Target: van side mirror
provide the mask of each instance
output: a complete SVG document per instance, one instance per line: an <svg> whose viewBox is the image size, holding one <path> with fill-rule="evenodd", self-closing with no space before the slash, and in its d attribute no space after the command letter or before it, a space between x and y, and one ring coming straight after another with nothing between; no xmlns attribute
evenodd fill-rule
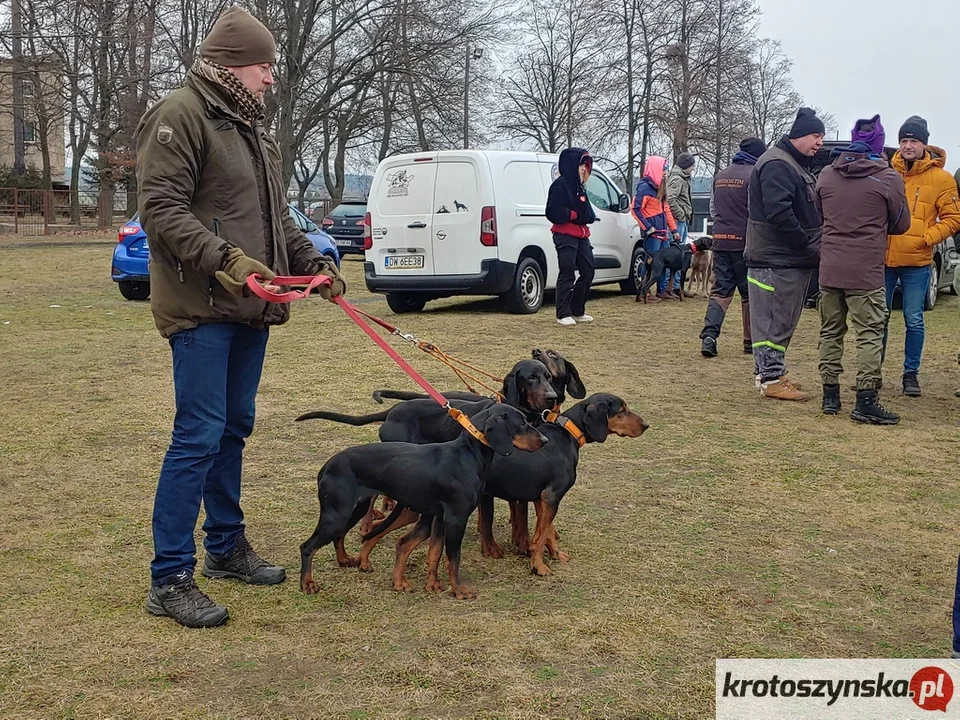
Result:
<svg viewBox="0 0 960 720"><path fill-rule="evenodd" d="M619 211L624 212L628 210L630 205L630 199L627 194L621 193L619 197Z"/></svg>

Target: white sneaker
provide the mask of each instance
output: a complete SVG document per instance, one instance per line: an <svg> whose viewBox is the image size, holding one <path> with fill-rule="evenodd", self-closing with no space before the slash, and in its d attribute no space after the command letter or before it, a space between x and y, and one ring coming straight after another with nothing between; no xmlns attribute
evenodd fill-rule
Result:
<svg viewBox="0 0 960 720"><path fill-rule="evenodd" d="M561 318L557 320L557 323L564 326L572 326L576 324L576 322L573 317L567 316L568 317Z"/></svg>
<svg viewBox="0 0 960 720"><path fill-rule="evenodd" d="M574 317L575 322L580 323L585 323L592 322L594 318L589 315L585 314L583 315Z"/></svg>

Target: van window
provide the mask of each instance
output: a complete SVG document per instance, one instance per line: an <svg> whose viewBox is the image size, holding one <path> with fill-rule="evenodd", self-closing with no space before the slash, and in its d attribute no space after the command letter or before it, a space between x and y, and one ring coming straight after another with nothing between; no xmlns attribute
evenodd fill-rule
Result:
<svg viewBox="0 0 960 720"><path fill-rule="evenodd" d="M433 195L438 163L432 162L419 163L393 166L386 170L376 191L376 207L380 216L393 216L426 215L433 212Z"/></svg>
<svg viewBox="0 0 960 720"><path fill-rule="evenodd" d="M438 168L433 212L437 214L452 213L479 213L480 209L477 205L479 201L477 171L474 165L468 162L440 162Z"/></svg>
<svg viewBox="0 0 960 720"><path fill-rule="evenodd" d="M544 210L546 197L542 183L540 165L535 162L514 161L507 164L504 171L505 189L506 196L513 203L519 206L530 206Z"/></svg>
<svg viewBox="0 0 960 720"><path fill-rule="evenodd" d="M614 197L611 193L611 189L608 183L597 173L592 173L585 186L587 195L591 203L595 209L610 210L614 205L619 203L618 196Z"/></svg>

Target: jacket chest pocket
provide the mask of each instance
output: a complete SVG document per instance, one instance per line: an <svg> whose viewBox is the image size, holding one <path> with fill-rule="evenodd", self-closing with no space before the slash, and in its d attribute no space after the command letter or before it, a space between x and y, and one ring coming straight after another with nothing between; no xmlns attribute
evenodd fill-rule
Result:
<svg viewBox="0 0 960 720"><path fill-rule="evenodd" d="M248 148L233 122L223 121L216 129L214 150L211 154L211 170L214 176L214 182L221 193L225 190L236 187L238 180L250 176L251 169Z"/></svg>

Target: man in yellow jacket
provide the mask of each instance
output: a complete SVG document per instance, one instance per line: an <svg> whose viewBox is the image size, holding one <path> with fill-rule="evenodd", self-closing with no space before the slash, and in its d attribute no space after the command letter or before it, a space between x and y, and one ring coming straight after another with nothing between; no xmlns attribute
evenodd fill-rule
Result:
<svg viewBox="0 0 960 720"><path fill-rule="evenodd" d="M910 228L904 235L889 236L885 264L886 301L889 315L895 289L899 281L902 291L902 306L906 330L902 384L904 395L919 397L921 392L917 377L920 365L924 341L923 303L929 285L934 247L960 230L960 206L957 183L944 168L947 153L940 148L928 145L929 133L926 120L918 116L910 116L899 130L899 148L892 160L892 167L902 175L912 220ZM884 355L888 335L884 330Z"/></svg>

